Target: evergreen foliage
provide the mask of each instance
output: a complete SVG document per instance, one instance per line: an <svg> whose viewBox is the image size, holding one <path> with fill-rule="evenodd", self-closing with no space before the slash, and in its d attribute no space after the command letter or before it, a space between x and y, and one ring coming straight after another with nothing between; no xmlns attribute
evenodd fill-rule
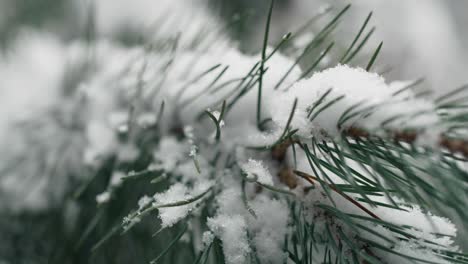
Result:
<svg viewBox="0 0 468 264"><path fill-rule="evenodd" d="M52 54L58 58L54 69L27 69L38 86L55 87L55 93L46 105L1 127L2 145L6 151L0 165L0 263L355 263L468 263L468 257L455 242L457 227L445 215L467 222L468 176L466 166L468 152L466 99L468 86L464 86L437 97L415 91L420 81L385 83L377 63L386 43L380 43L370 55L361 51L376 29L370 28L372 13L368 15L350 43L336 44L333 36L351 6L324 9L294 32L287 32L279 42L270 47L269 31L275 5L273 0L267 10L263 45L259 55L244 55L225 34L240 21L234 20L223 25L200 10L187 19L184 4L161 1L158 16L137 40L121 44L100 38L99 31L91 21L86 39L68 45L49 36L36 35L39 47L18 46L0 70L20 71L24 64L38 61L25 58L29 54ZM299 41L311 25L326 20L324 27L304 44ZM13 80L5 84L22 86L24 82ZM40 75L60 76L42 80L34 74Z"/></svg>

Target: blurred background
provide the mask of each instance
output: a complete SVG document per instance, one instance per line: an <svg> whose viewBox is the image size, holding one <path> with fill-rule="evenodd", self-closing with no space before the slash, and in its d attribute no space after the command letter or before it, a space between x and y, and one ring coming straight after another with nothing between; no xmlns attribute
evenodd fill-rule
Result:
<svg viewBox="0 0 468 264"><path fill-rule="evenodd" d="M160 17L161 7L172 0L0 0L0 146L9 146L8 141L3 139L3 127L19 110L33 112L38 105L47 104L55 91L51 87L32 84L27 79L41 78L42 83L60 82L47 75L29 76L27 72L36 72L44 66L44 72L54 74L63 70L61 64L50 70L51 60L61 61L60 43L72 43L76 41L87 41L95 38L111 40L125 46L137 45L148 36L147 28L156 22L155 17ZM371 10L373 15L368 27L376 26L375 33L362 49L363 59L358 58L351 63L362 66L370 57L379 43L383 41L383 48L374 69L383 74L388 81L425 79L423 86L437 94L446 92L468 82L468 0L353 0L351 8L332 37L339 49L346 50ZM93 208L80 213L81 218L77 218L79 209L73 200L65 199L67 191L60 189L59 185L73 185L66 179L54 178L52 183L31 181L31 186L40 187L19 205L12 206L28 187L3 179L0 173L0 263L84 263L92 242L83 242L86 246L78 251L74 246L94 214L95 204L95 193L83 198ZM224 24L224 33L245 53L258 53L262 44L270 0L182 0L173 7L181 9L173 12L185 13L189 23L193 12L201 15L207 24ZM318 19L303 30L301 37L294 40L294 45L303 47L347 2L340 0L275 0L269 41L273 44L278 43L285 34L298 29L313 17ZM124 249L131 248L129 255L122 258L120 263L137 262L139 256L152 255L160 245L153 244L151 236L142 229L137 229L132 235L117 241L101 254L95 256L93 263L108 263L113 254L124 254L128 251L116 251L117 245ZM117 208L108 222L104 222L92 239L96 240L105 235L112 223L135 205L136 196ZM19 61L24 72L18 72L8 57L15 52L33 58ZM101 191L107 185L105 180L94 187ZM123 190L129 197L138 195L130 190ZM49 54L47 47L56 47L54 53ZM335 12L325 13L329 8L334 8ZM81 227L72 231L74 225ZM168 240L172 235L166 234Z"/></svg>
<svg viewBox="0 0 468 264"><path fill-rule="evenodd" d="M462 0L354 0L353 6L340 27L340 31L334 37L345 46L349 43L370 11L375 12L370 25L376 25L375 34L364 49L371 53L380 41L385 42L379 62L384 62L391 70L386 78L403 80L421 78L426 78L426 84L436 91L447 90L467 81L468 43L468 1ZM0 36L2 48L7 48L9 41L26 28L34 28L52 33L67 41L86 36L90 17L95 16L97 33L120 40L124 43L129 43L138 38L139 25L151 23L152 12L157 12L159 1L145 0L116 0L112 1L68 0L0 0ZM231 23L235 19L241 17L242 21L229 28L231 37L239 41L241 48L246 52L257 52L261 45L266 15L270 0L207 0L205 1L190 1L183 4L195 6L201 2L208 2L211 12L221 18L226 23ZM275 43L286 33L295 29L328 5L340 7L348 2L340 0L276 0L270 42ZM316 22L310 31L312 35L314 28L319 29L321 24Z"/></svg>

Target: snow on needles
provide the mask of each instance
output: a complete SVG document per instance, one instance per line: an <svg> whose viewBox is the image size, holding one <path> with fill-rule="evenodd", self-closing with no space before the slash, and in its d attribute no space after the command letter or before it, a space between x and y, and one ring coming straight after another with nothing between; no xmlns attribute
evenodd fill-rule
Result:
<svg viewBox="0 0 468 264"><path fill-rule="evenodd" d="M289 120L294 100L298 100L289 129L299 129L296 135L307 138L339 135L341 129L354 126L378 133L382 130L416 129L427 130L436 126L439 120L432 102L418 97L406 88L410 82L387 83L380 75L358 68L342 65L316 73L309 78L300 80L301 71L294 61L278 51L264 63L266 71L263 75L262 117L273 122L266 122L266 132L259 130L255 116L257 109L257 85L260 55L251 56L242 53L233 45L222 45L206 37L203 48L192 43L203 31L199 24L212 23L211 19L194 21L184 13L191 8L185 8L166 22L158 33L162 40L171 39L175 23L182 29L189 24L178 48L126 46L100 40L95 43L95 69L75 87L75 92L85 98L76 115L80 117L79 138L74 140L78 153L69 158L73 166L65 163L63 171L70 172L69 167L100 166L99 159L108 156L118 156L116 167L126 168L142 157L149 160L140 176L162 173L150 181L157 184L162 179L170 186L165 191L140 198L135 212L127 217L124 228L129 228L148 212L158 211L162 228L169 228L192 215L198 217L196 208L205 206L207 215L195 229L206 229L203 241L206 246L219 238L227 263L247 263L254 251L262 263L282 263L286 260L285 241L291 242L295 202L308 214L307 223L316 225L316 232L324 231L330 217L317 204L332 206L342 212L365 215L346 199L334 192L328 195L338 202L333 205L324 194L327 190L318 184L306 192L304 183L299 181L295 189L286 191L278 176L281 169L292 169L291 155L287 151L284 162L271 158L271 151L257 151L245 146L271 144L281 136ZM0 95L21 98L23 93L13 90L18 86L51 89L53 95L33 109L60 108L63 90L59 92L65 63L61 58L70 57L71 64L82 65L89 43L77 43L68 46L54 39L44 38L45 47L19 47L15 61L0 63L0 84L13 87ZM432 240L452 249L452 241L448 236L454 236L456 231L448 220L434 216L417 207L407 207L405 212L380 207L373 210L387 221L401 226L411 223L415 228L409 231L415 238ZM166 0L151 4L162 6L153 17L139 17L142 11L153 13L152 8L144 8L149 0L138 0L128 17L114 17L111 9L102 8L104 21L98 21L98 34L115 35L123 23L146 27L158 19L162 20L187 3ZM112 191L126 183L125 177L139 175L125 171L113 171L108 188L96 197L98 203L113 203L116 193ZM388 229L376 224L368 229L388 235L398 252L408 252L406 246L418 247L416 241L402 242ZM51 120L44 133L48 139L45 154L57 142L58 134L67 136L70 132L61 132ZM312 174L311 161L298 147L293 156L298 168ZM221 138L216 142L212 141L213 122L205 116L207 109L219 120L223 109ZM0 179L0 190L16 190L17 173ZM31 67L29 62L43 61L54 60L54 68ZM40 195L33 195L33 207L46 208L47 200ZM334 180L344 180L331 165L324 170ZM0 136L10 129L10 120L0 120ZM22 176L38 174L35 166L26 166ZM40 182L40 191L51 185L48 177L31 182ZM21 68L37 83L32 83L20 74ZM353 232L344 226L328 232ZM349 169L363 171L357 164L348 162ZM99 5L114 6L116 1L104 0ZM37 140L15 152L39 145ZM326 152L313 157L325 162ZM9 158L0 161L0 170L8 164ZM57 191L57 200L65 196L65 190ZM63 137L62 145L71 146L67 137ZM447 236L440 238L434 235L438 231ZM34 156L26 162L38 163ZM13 194L5 201L13 200L18 196ZM268 47L266 51L269 55L275 48ZM219 40L224 44L225 36L219 35ZM441 230L433 230L431 224L435 224ZM66 102L76 102L71 95ZM380 240L370 234L368 239Z"/></svg>
<svg viewBox="0 0 468 264"><path fill-rule="evenodd" d="M215 235L220 238L223 243L223 251L226 259L226 263L229 264L246 263L247 257L251 250L248 242L247 231L247 224L245 220L242 216L238 215L219 215L215 217L208 219L208 225Z"/></svg>
<svg viewBox="0 0 468 264"><path fill-rule="evenodd" d="M406 128L426 128L437 123L438 119L434 106L430 101L424 99L416 98L410 90L404 89L407 83L402 82L391 84L386 84L384 79L376 73L370 73L360 68L355 68L345 65L338 66L316 73L308 79L302 80L285 92L278 92L269 103L269 112L275 122L284 127L292 109L293 101L297 98L298 102L293 121L291 127L299 129L298 135L309 137L324 132L332 137L339 134L339 124L343 126L358 126L365 129L374 130L381 128L401 129ZM340 124L341 120L345 120L344 124Z"/></svg>
<svg viewBox="0 0 468 264"><path fill-rule="evenodd" d="M175 183L166 191L162 193L158 193L153 196L155 201L153 205L155 207L164 207L159 209L159 218L161 219L163 228L172 226L182 219L186 217L192 210L196 208L197 203L196 202L180 205L175 205L167 206L165 205L181 202L187 201L194 198L195 196L199 195L208 190L209 186L203 185L198 186L190 191L188 187L181 183Z"/></svg>
<svg viewBox="0 0 468 264"><path fill-rule="evenodd" d="M268 185L273 185L273 180L271 175L267 168L263 165L261 161L253 160L254 159L249 159L248 161L240 165L242 169L247 175L246 177L249 179L257 181L260 183Z"/></svg>
<svg viewBox="0 0 468 264"><path fill-rule="evenodd" d="M257 217L250 216L249 226L254 236L253 241L259 257L262 263L283 263L286 254L283 252L284 242L284 238L288 233L289 209L285 201L268 198L266 195L258 195L251 205Z"/></svg>

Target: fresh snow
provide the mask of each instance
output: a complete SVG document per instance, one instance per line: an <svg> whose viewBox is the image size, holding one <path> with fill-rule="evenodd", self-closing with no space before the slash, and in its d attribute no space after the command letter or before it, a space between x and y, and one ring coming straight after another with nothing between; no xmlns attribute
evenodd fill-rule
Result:
<svg viewBox="0 0 468 264"><path fill-rule="evenodd" d="M213 218L209 218L207 222L209 227L216 236L219 237L223 244L223 251L226 259L226 263L229 264L246 263L249 252L250 253L251 249L249 245L247 234L247 224L245 220L242 216L238 215L219 215Z"/></svg>
<svg viewBox="0 0 468 264"><path fill-rule="evenodd" d="M60 91L65 65L82 65L86 60L88 43L66 44L45 33L35 34L28 41L24 35L18 37L16 48L9 56L3 54L0 66L0 96L9 98L0 108L5 114L0 120L0 145L8 150L0 162L0 170L21 159L23 153L40 153L21 162L21 167L0 177L0 190L7 198L0 202L0 209L33 210L47 210L50 205L47 194L52 193L52 200L62 200L66 193L68 178L54 179L38 172L37 156L44 156L44 164L51 166L60 152L55 141L77 149L61 169L73 172L83 168L98 168L107 157L115 155L119 163L132 163L142 154L132 138L133 133L149 130L158 136L157 143L148 146L151 162L147 170L164 172L163 177L170 185L166 191L140 198L137 207L139 213L149 207L156 208L162 228L169 228L192 215L198 218L196 208L205 202L203 198L184 205L158 208L164 205L190 200L211 188L214 202L213 208L209 207L209 218L199 228L203 232L202 243L207 247L216 238L221 241L227 263L247 263L254 249L262 263L284 263L287 257L284 251L285 238L293 227L289 201L301 202L308 224L315 224L315 232L324 232L330 216L315 205L319 203L335 207L344 212L364 216L365 214L337 193L331 192L334 204L324 195L325 191L318 183L313 190L304 191L310 184L298 178L298 186L290 198L258 186L254 181L264 185L286 188L277 178L278 172L286 163L292 164L293 154L288 150L285 164L280 164L267 153L252 151L249 146L269 146L280 138L291 113L293 102L298 101L290 126L303 139L317 138L329 140L340 135L341 129L354 126L380 134L381 130L420 129L423 135L418 143L425 146L435 146L442 129L438 124L440 120L431 101L417 97L410 89L402 90L412 82L386 82L381 75L346 65L340 65L315 73L311 77L299 80L302 73L298 66L294 67L281 85L274 89L295 61L278 52L265 63L266 72L263 76L262 117L272 119L263 131L258 130L255 117L257 103L258 85L252 86L220 120L220 106L224 100L229 104L238 95L238 83L260 59L260 55L244 55L223 36L217 26L205 29L217 38L213 41L211 34L199 47L192 42L194 37L204 32L200 26L205 23L220 24L198 7L192 17L185 3L166 0L157 3L145 0L138 0L137 4L104 0L97 3L97 33L108 37L118 35L123 24L143 28L149 39L173 39L176 25L183 31L178 49L172 53L167 50L152 50L141 46L127 47L99 38L95 45L95 70L75 87L79 99L65 97ZM366 226L388 237L392 241L387 245L399 253L436 261L442 261L431 249L457 249L452 240L457 230L449 220L432 214L417 206L394 197L404 210L399 211L383 207L372 208L377 215L393 224L414 226L408 232L417 239L404 242L388 228L362 221ZM18 124L57 112L63 115L73 113L70 104L80 110L80 136L70 145L68 139L69 131L63 130L51 119L45 119L31 143L23 142ZM97 204L109 203L114 197L114 190L124 184L125 172L117 170L112 173L107 188L95 197ZM207 109L219 120L223 140L215 144L211 139L214 124L203 115ZM314 174L303 152L296 150L297 169ZM169 18L169 12L175 12L157 32L150 31L155 19ZM389 263L402 263L400 258L386 252L376 252ZM128 9L129 17L115 17L109 6ZM362 112L338 126L340 120L349 109ZM347 183L331 170L323 169L335 183ZM337 219L334 227L354 236L353 231ZM348 161L349 168L371 177L360 165ZM438 242L441 246L418 247L425 239ZM363 237L376 241L383 241L371 233L364 233ZM139 214L124 222L139 223ZM311 37L296 40L296 45L303 45ZM325 245L317 244L320 253L325 255ZM166 107L159 120L159 109L163 102ZM390 203L385 198L374 198L377 202ZM317 158L330 158L318 152ZM156 8L140 9L147 4ZM268 46L267 55L274 49ZM338 99L327 108L321 108Z"/></svg>
<svg viewBox="0 0 468 264"><path fill-rule="evenodd" d="M316 73L309 78L300 81L285 92L277 92L268 103L268 110L273 120L281 127L285 125L292 108L293 102L297 97L298 103L291 127L299 129L298 134L305 137L318 136L323 133L333 137L340 133L338 126L340 118L348 110L354 107L354 112L364 110L369 107L375 107L370 114L365 111L346 122L343 126L357 126L372 131L381 128L383 124L387 128L395 129L412 128L424 128L434 125L439 121L434 106L430 101L414 97L413 93L409 89L397 94L400 89L405 87L406 83L387 84L383 78L375 73L371 73L359 68L355 68L345 65L338 66ZM322 103L318 105L309 116L309 112L314 106L327 92ZM320 112L321 108L335 100L340 100ZM310 120L318 112L314 120Z"/></svg>
<svg viewBox="0 0 468 264"><path fill-rule="evenodd" d="M273 180L272 176L268 170L262 163L261 161L253 160L254 159L249 159L248 161L240 165L241 169L248 175L246 177L251 180L257 181L260 183L267 185L273 185Z"/></svg>
<svg viewBox="0 0 468 264"><path fill-rule="evenodd" d="M165 205L174 203L179 202L183 202L188 200L198 195L207 190L207 186L205 185L198 186L195 190L189 190L185 185L180 183L175 183L177 184L172 185L168 190L162 193L158 193L154 195L154 201L153 206L157 207L160 205ZM159 208L159 217L162 223L162 227L171 227L179 221L187 216L196 206L198 202L193 202L185 205L174 206Z"/></svg>

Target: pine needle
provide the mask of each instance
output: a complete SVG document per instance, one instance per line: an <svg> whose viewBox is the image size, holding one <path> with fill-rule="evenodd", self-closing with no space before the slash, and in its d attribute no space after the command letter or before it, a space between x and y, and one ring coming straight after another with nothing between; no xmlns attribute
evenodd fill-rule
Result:
<svg viewBox="0 0 468 264"><path fill-rule="evenodd" d="M379 54L383 44L383 42L380 42L380 43L377 48L368 64L366 68L366 71L370 71L370 70L374 63L377 58L377 57Z"/></svg>

